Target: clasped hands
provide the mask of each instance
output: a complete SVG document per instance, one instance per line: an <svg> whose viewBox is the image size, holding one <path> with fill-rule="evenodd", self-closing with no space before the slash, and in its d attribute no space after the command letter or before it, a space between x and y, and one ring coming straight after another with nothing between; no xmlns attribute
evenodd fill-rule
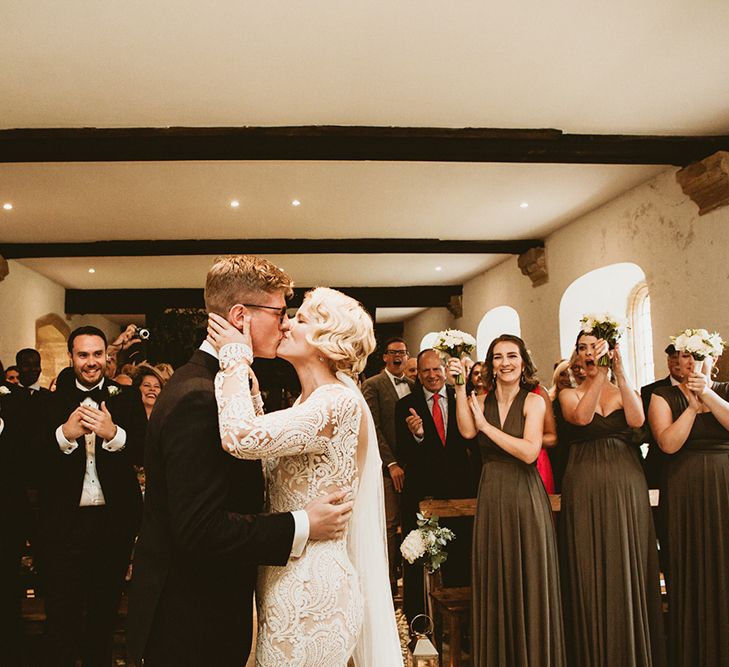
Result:
<svg viewBox="0 0 729 667"><path fill-rule="evenodd" d="M99 409L86 404L82 404L72 412L68 419L62 426L62 431L65 438L71 442L84 435L93 433L108 442L116 436L117 428L113 421L112 415L108 410L104 401Z"/></svg>

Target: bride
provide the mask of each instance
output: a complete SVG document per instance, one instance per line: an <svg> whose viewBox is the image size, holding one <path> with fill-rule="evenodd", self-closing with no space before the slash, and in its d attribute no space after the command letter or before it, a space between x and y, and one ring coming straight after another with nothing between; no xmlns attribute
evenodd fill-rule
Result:
<svg viewBox="0 0 729 667"><path fill-rule="evenodd" d="M318 288L308 293L278 348L277 355L293 364L301 383L302 395L292 408L264 415L257 382L251 371L250 321L246 320L242 333L216 314L209 315L208 339L219 351L220 369L214 381L223 449L241 459L263 459L267 483L268 512L285 512L298 509L321 494L351 488L355 502L351 522L343 537L325 542L309 541L301 557L290 561L285 567L260 567L256 595L259 622L256 655L256 667L344 667L351 656L357 667L402 667L402 660L388 577L381 464L372 417L352 377L363 369L367 357L375 348L372 320L357 301L333 289Z"/></svg>

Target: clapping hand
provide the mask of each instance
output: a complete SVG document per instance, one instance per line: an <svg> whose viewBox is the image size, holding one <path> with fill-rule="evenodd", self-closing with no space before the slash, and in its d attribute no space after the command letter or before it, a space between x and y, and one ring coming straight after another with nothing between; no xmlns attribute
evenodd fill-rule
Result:
<svg viewBox="0 0 729 667"><path fill-rule="evenodd" d="M117 432L117 427L114 423L111 413L108 410L105 402L102 402L100 409L95 408L87 404L81 404L77 411L81 413L81 425L87 430L86 432L95 434L107 441L111 441L115 436Z"/></svg>
<svg viewBox="0 0 729 667"><path fill-rule="evenodd" d="M78 438L84 435L91 433L91 429L83 424L83 413L80 407L71 413L68 419L62 426L62 431L64 436L69 442L73 442Z"/></svg>
<svg viewBox="0 0 729 667"><path fill-rule="evenodd" d="M409 409L410 414L406 418L406 424L413 435L418 438L424 438L424 432L423 421L413 407Z"/></svg>
<svg viewBox="0 0 729 667"><path fill-rule="evenodd" d="M218 352L225 344L236 343L242 343L248 345L252 350L252 344L250 332L250 316L246 314L243 318L243 327L240 331L224 318L214 313L209 313L208 319L207 336L208 341Z"/></svg>
<svg viewBox="0 0 729 667"><path fill-rule="evenodd" d="M474 391L472 392L468 398L468 402L473 416L474 424L477 430L485 433L489 425L484 415L483 410Z"/></svg>
<svg viewBox="0 0 729 667"><path fill-rule="evenodd" d="M622 377L624 374L624 367L622 361L622 357L619 348L619 343L616 343L614 349L608 352L612 360L612 369L616 377Z"/></svg>

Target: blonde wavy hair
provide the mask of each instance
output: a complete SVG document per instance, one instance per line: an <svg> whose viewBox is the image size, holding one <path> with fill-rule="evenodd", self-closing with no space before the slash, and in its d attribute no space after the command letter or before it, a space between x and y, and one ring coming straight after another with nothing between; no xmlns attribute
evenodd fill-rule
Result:
<svg viewBox="0 0 729 667"><path fill-rule="evenodd" d="M365 368L367 358L376 349L376 343L372 318L358 301L334 289L323 287L317 287L306 294L304 301L308 308L308 313L313 330L307 337L307 341L325 357L329 360L334 371L342 371L354 377Z"/></svg>

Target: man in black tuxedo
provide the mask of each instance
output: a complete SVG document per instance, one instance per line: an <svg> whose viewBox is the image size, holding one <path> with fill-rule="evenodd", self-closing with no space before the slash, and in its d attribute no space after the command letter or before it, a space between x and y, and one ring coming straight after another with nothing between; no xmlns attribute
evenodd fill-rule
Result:
<svg viewBox="0 0 729 667"><path fill-rule="evenodd" d="M18 445L23 460L24 478L31 507L29 518L32 524L29 530L35 565L40 565L36 547L37 531L35 520L38 508L38 490L47 471L42 468L44 459L42 452L45 447L45 425L47 421L48 409L52 394L49 390L40 386L39 380L41 373L41 357L39 352L32 348L25 348L18 351L15 358L18 371L18 384L13 388L17 425L14 436L19 439Z"/></svg>
<svg viewBox="0 0 729 667"><path fill-rule="evenodd" d="M400 559L397 531L400 525L400 495L404 482L404 469L395 456L396 447L395 424L395 407L399 399L409 395L414 383L404 376L404 366L409 357L405 341L401 338L391 338L386 342L383 357L385 366L381 373L366 380L361 389L372 414L377 436L378 446L383 465L383 482L384 486L389 572L391 589L395 594L397 587L397 570Z"/></svg>
<svg viewBox="0 0 729 667"><path fill-rule="evenodd" d="M643 463L645 475L650 489L660 488L663 465L668 455L662 452L652 435L648 421L648 415L651 398L656 389L660 387L680 384L684 378L680 371L679 354L672 343L665 348L667 366L669 375L641 388L640 392L646 418L644 438L648 445L648 451Z"/></svg>
<svg viewBox="0 0 729 667"><path fill-rule="evenodd" d="M22 440L18 436L16 414L17 397L8 388L0 385L0 459L3 463L0 467L0 661L9 667L20 667L22 663L22 643L23 631L21 619L21 593L20 561L27 536L28 510L23 472L27 463L23 457Z"/></svg>
<svg viewBox="0 0 729 667"><path fill-rule="evenodd" d="M300 556L308 539L329 539L343 531L353 503L339 503L347 493L335 493L313 501L303 511L263 516L263 482L261 462L236 459L222 449L213 383L219 364L216 350L205 340L188 363L177 370L160 395L150 418L145 457L146 489L144 515L135 557L127 633L129 654L149 667L242 667L246 662L252 640L252 599L258 563L284 566L290 558ZM205 292L206 308L226 318L240 330L249 317L254 356L274 358L279 342L288 329L286 298L291 295L291 278L268 261L250 256L220 257L208 273Z"/></svg>
<svg viewBox="0 0 729 667"><path fill-rule="evenodd" d="M42 572L45 584L47 665L73 666L80 651L83 665L107 665L111 663L113 633L130 554L141 516L142 498L133 464L140 461L144 430L144 414L138 392L123 393L120 387L104 377L106 358L106 337L100 329L88 326L74 330L67 341L72 367L63 371L48 406L47 432L44 441L45 474L40 485L40 535L42 554Z"/></svg>
<svg viewBox="0 0 729 667"><path fill-rule="evenodd" d="M426 497L441 498L467 498L476 496L475 479L475 468L480 468L480 458L475 450L474 443L463 438L458 431L454 391L446 382L445 370L439 354L434 350L423 350L418 356L418 380L411 394L398 401L395 415L398 459L404 463L405 475L402 502L402 523L404 536L415 528L419 502ZM443 566L444 584L448 586L465 586L470 580L470 558L472 523L471 518L453 518L439 522L455 531L456 539L447 544L448 560ZM404 562L404 611L410 622L417 614L424 613L423 568L421 563L409 564Z"/></svg>

